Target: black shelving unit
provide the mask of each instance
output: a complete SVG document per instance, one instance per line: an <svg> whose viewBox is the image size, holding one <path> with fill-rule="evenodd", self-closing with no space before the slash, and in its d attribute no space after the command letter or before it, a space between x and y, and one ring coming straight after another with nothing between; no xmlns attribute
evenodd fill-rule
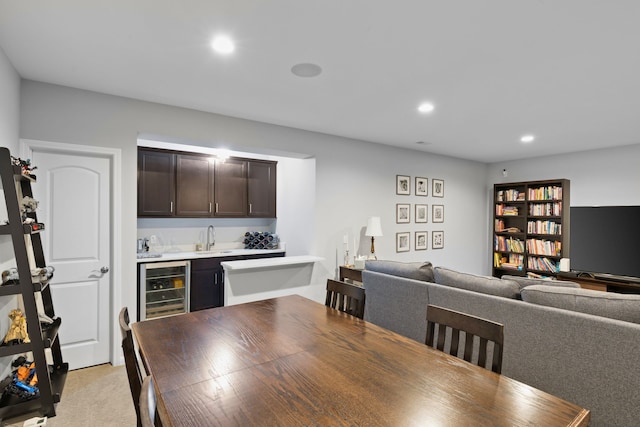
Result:
<svg viewBox="0 0 640 427"><path fill-rule="evenodd" d="M30 224L23 224L23 215L21 211L22 199L26 196L33 197L31 186L36 181L34 176L23 174L21 167L13 164L9 150L0 146L0 176L4 193L8 217L8 224L0 225L0 235L7 235L11 236L19 278L19 283L0 286L0 297L21 296L29 335L31 342L14 345L0 345L0 357L26 355L27 359L34 362L38 378L39 397L28 400L10 399L0 405L0 420L32 412L36 412L49 417L55 416L55 405L60 401L68 369L68 363L63 362L58 335L61 319L56 317L53 306L50 287L47 280L37 277L32 277L31 271L46 267L40 234L45 226L38 222L35 211L24 214L34 222ZM41 296L44 314L55 320L53 324L40 324L36 298L38 292ZM46 349L50 350L52 364L47 363Z"/></svg>
<svg viewBox="0 0 640 427"><path fill-rule="evenodd" d="M503 274L541 277L556 277L559 271L560 259L570 257L569 239L570 233L569 203L570 199L570 181L566 179L546 180L495 184L493 198L494 213L493 218L493 275L500 278Z"/></svg>

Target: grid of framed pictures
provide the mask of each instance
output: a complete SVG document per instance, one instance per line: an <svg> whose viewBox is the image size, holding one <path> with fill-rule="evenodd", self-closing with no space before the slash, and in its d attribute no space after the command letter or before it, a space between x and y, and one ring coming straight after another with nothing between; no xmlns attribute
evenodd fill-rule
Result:
<svg viewBox="0 0 640 427"><path fill-rule="evenodd" d="M432 204L429 210L429 204L421 202L417 203L409 203L396 203L396 224L414 224L444 223L444 205L440 199L437 204ZM419 176L412 177L408 175L396 175L396 195L405 196L444 198L444 179L430 178ZM431 241L431 249L444 249L444 230L430 231L423 229L416 231L400 231L396 233L396 252L409 252L412 248L416 251L429 250L429 241Z"/></svg>

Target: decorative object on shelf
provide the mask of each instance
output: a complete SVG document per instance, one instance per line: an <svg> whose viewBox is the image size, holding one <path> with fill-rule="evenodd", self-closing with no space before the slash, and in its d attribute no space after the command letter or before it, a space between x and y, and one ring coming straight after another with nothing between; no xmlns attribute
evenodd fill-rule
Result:
<svg viewBox="0 0 640 427"><path fill-rule="evenodd" d="M383 236L380 217L375 216L368 219L367 227L365 232L365 236L371 237L371 252L368 259L377 259L375 252L375 248L374 243L375 237L379 237Z"/></svg>
<svg viewBox="0 0 640 427"><path fill-rule="evenodd" d="M14 166L18 166L21 170L21 174L24 175L28 176L32 178L36 178L34 177L36 176L31 173L38 167L32 166L31 165L31 160L29 159L25 160L11 156L11 162Z"/></svg>
<svg viewBox="0 0 640 427"><path fill-rule="evenodd" d="M408 232L399 232L397 233L396 234L396 252L408 252L410 249L410 233Z"/></svg>
<svg viewBox="0 0 640 427"><path fill-rule="evenodd" d="M14 396L23 401L35 398L39 396L38 379L35 367L35 363L27 360L23 355L12 362L11 366L17 369L1 383L4 384L1 402L7 402Z"/></svg>
<svg viewBox="0 0 640 427"><path fill-rule="evenodd" d="M2 285L10 285L19 284L19 276L18 272L16 268L11 268L2 272Z"/></svg>
<svg viewBox="0 0 640 427"><path fill-rule="evenodd" d="M415 232L415 249L416 251L421 250L427 250L428 242L427 244L428 232L426 231L423 231L419 232Z"/></svg>
<svg viewBox="0 0 640 427"><path fill-rule="evenodd" d="M7 332L4 339L4 344L15 344L30 343L31 341L27 332L26 320L21 310L17 309L12 309L9 314L9 318L11 319L11 323Z"/></svg>
<svg viewBox="0 0 640 427"><path fill-rule="evenodd" d="M428 178L420 177L415 177L415 195L418 196L427 196L428 194Z"/></svg>
<svg viewBox="0 0 640 427"><path fill-rule="evenodd" d="M432 234L432 249L443 249L444 245L444 231L433 231Z"/></svg>
<svg viewBox="0 0 640 427"><path fill-rule="evenodd" d="M410 204L397 204L396 207L396 223L410 223Z"/></svg>
<svg viewBox="0 0 640 427"><path fill-rule="evenodd" d="M411 194L410 189L410 176L401 175L397 175L396 178L396 194L401 195L409 195Z"/></svg>
<svg viewBox="0 0 640 427"><path fill-rule="evenodd" d="M415 207L415 217L414 221L417 223L427 223L428 221L428 205L426 204L416 204Z"/></svg>
<svg viewBox="0 0 640 427"><path fill-rule="evenodd" d="M436 223L440 223L444 222L444 205L432 205L433 212L432 213L432 222Z"/></svg>
<svg viewBox="0 0 640 427"><path fill-rule="evenodd" d="M432 189L432 193L433 197L440 197L440 198L444 197L444 180L440 179L432 179L432 184L433 188Z"/></svg>
<svg viewBox="0 0 640 427"><path fill-rule="evenodd" d="M245 249L277 249L279 245L279 239L278 235L270 232L261 232L256 231L252 232L247 232L245 233L243 242L245 246Z"/></svg>

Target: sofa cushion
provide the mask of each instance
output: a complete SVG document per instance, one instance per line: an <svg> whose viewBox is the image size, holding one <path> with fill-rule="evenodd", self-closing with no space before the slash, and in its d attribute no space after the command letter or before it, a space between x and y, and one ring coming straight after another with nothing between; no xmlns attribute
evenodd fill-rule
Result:
<svg viewBox="0 0 640 427"><path fill-rule="evenodd" d="M580 284L570 281L556 280L535 278L531 278L522 276L508 275L503 275L501 279L506 279L514 281L519 285L520 290L528 286L537 285L541 285L556 286L574 288L580 288Z"/></svg>
<svg viewBox="0 0 640 427"><path fill-rule="evenodd" d="M434 282L434 277L433 268L431 262L415 262L411 263L385 260L367 260L365 263L365 270L373 271L401 277L429 282Z"/></svg>
<svg viewBox="0 0 640 427"><path fill-rule="evenodd" d="M506 279L501 279L493 277L476 275L467 273L463 273L437 266L434 270L435 282L439 284L487 294L509 298L517 298L519 291L519 285L514 281Z"/></svg>
<svg viewBox="0 0 640 427"><path fill-rule="evenodd" d="M577 288L572 288L543 285L534 285L523 288L521 292L522 299L527 302L595 315L635 323L640 323L640 295L616 293Z"/></svg>

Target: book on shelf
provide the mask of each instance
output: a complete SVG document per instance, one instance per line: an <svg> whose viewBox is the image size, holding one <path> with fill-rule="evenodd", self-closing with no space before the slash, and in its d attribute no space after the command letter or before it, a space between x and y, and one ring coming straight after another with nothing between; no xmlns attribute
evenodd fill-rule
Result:
<svg viewBox="0 0 640 427"><path fill-rule="evenodd" d="M528 254L548 256L560 256L562 248L562 242L558 241L547 240L541 239L527 239L526 245Z"/></svg>
<svg viewBox="0 0 640 427"><path fill-rule="evenodd" d="M513 238L514 237L498 236L496 235L494 239L494 250L504 252L509 252L524 253L525 244L522 240Z"/></svg>
<svg viewBox="0 0 640 427"><path fill-rule="evenodd" d="M559 200L563 198L562 193L562 186L542 186L544 187L532 188L528 188L528 200Z"/></svg>
<svg viewBox="0 0 640 427"><path fill-rule="evenodd" d="M539 234L562 235L562 225L554 221L544 220L537 220L535 221L528 221L527 226L527 233L532 234Z"/></svg>
<svg viewBox="0 0 640 427"><path fill-rule="evenodd" d="M554 261L544 257L527 257L527 268L540 271L545 271L555 273L559 272L559 261Z"/></svg>
<svg viewBox="0 0 640 427"><path fill-rule="evenodd" d="M507 205L501 204L497 204L496 207L496 215L499 216L517 216L519 213L518 207Z"/></svg>
<svg viewBox="0 0 640 427"><path fill-rule="evenodd" d="M525 193L516 189L508 189L506 190L499 190L496 195L496 201L525 201Z"/></svg>
<svg viewBox="0 0 640 427"><path fill-rule="evenodd" d="M561 216L562 212L562 202L549 202L545 203L534 203L529 206L529 216Z"/></svg>

